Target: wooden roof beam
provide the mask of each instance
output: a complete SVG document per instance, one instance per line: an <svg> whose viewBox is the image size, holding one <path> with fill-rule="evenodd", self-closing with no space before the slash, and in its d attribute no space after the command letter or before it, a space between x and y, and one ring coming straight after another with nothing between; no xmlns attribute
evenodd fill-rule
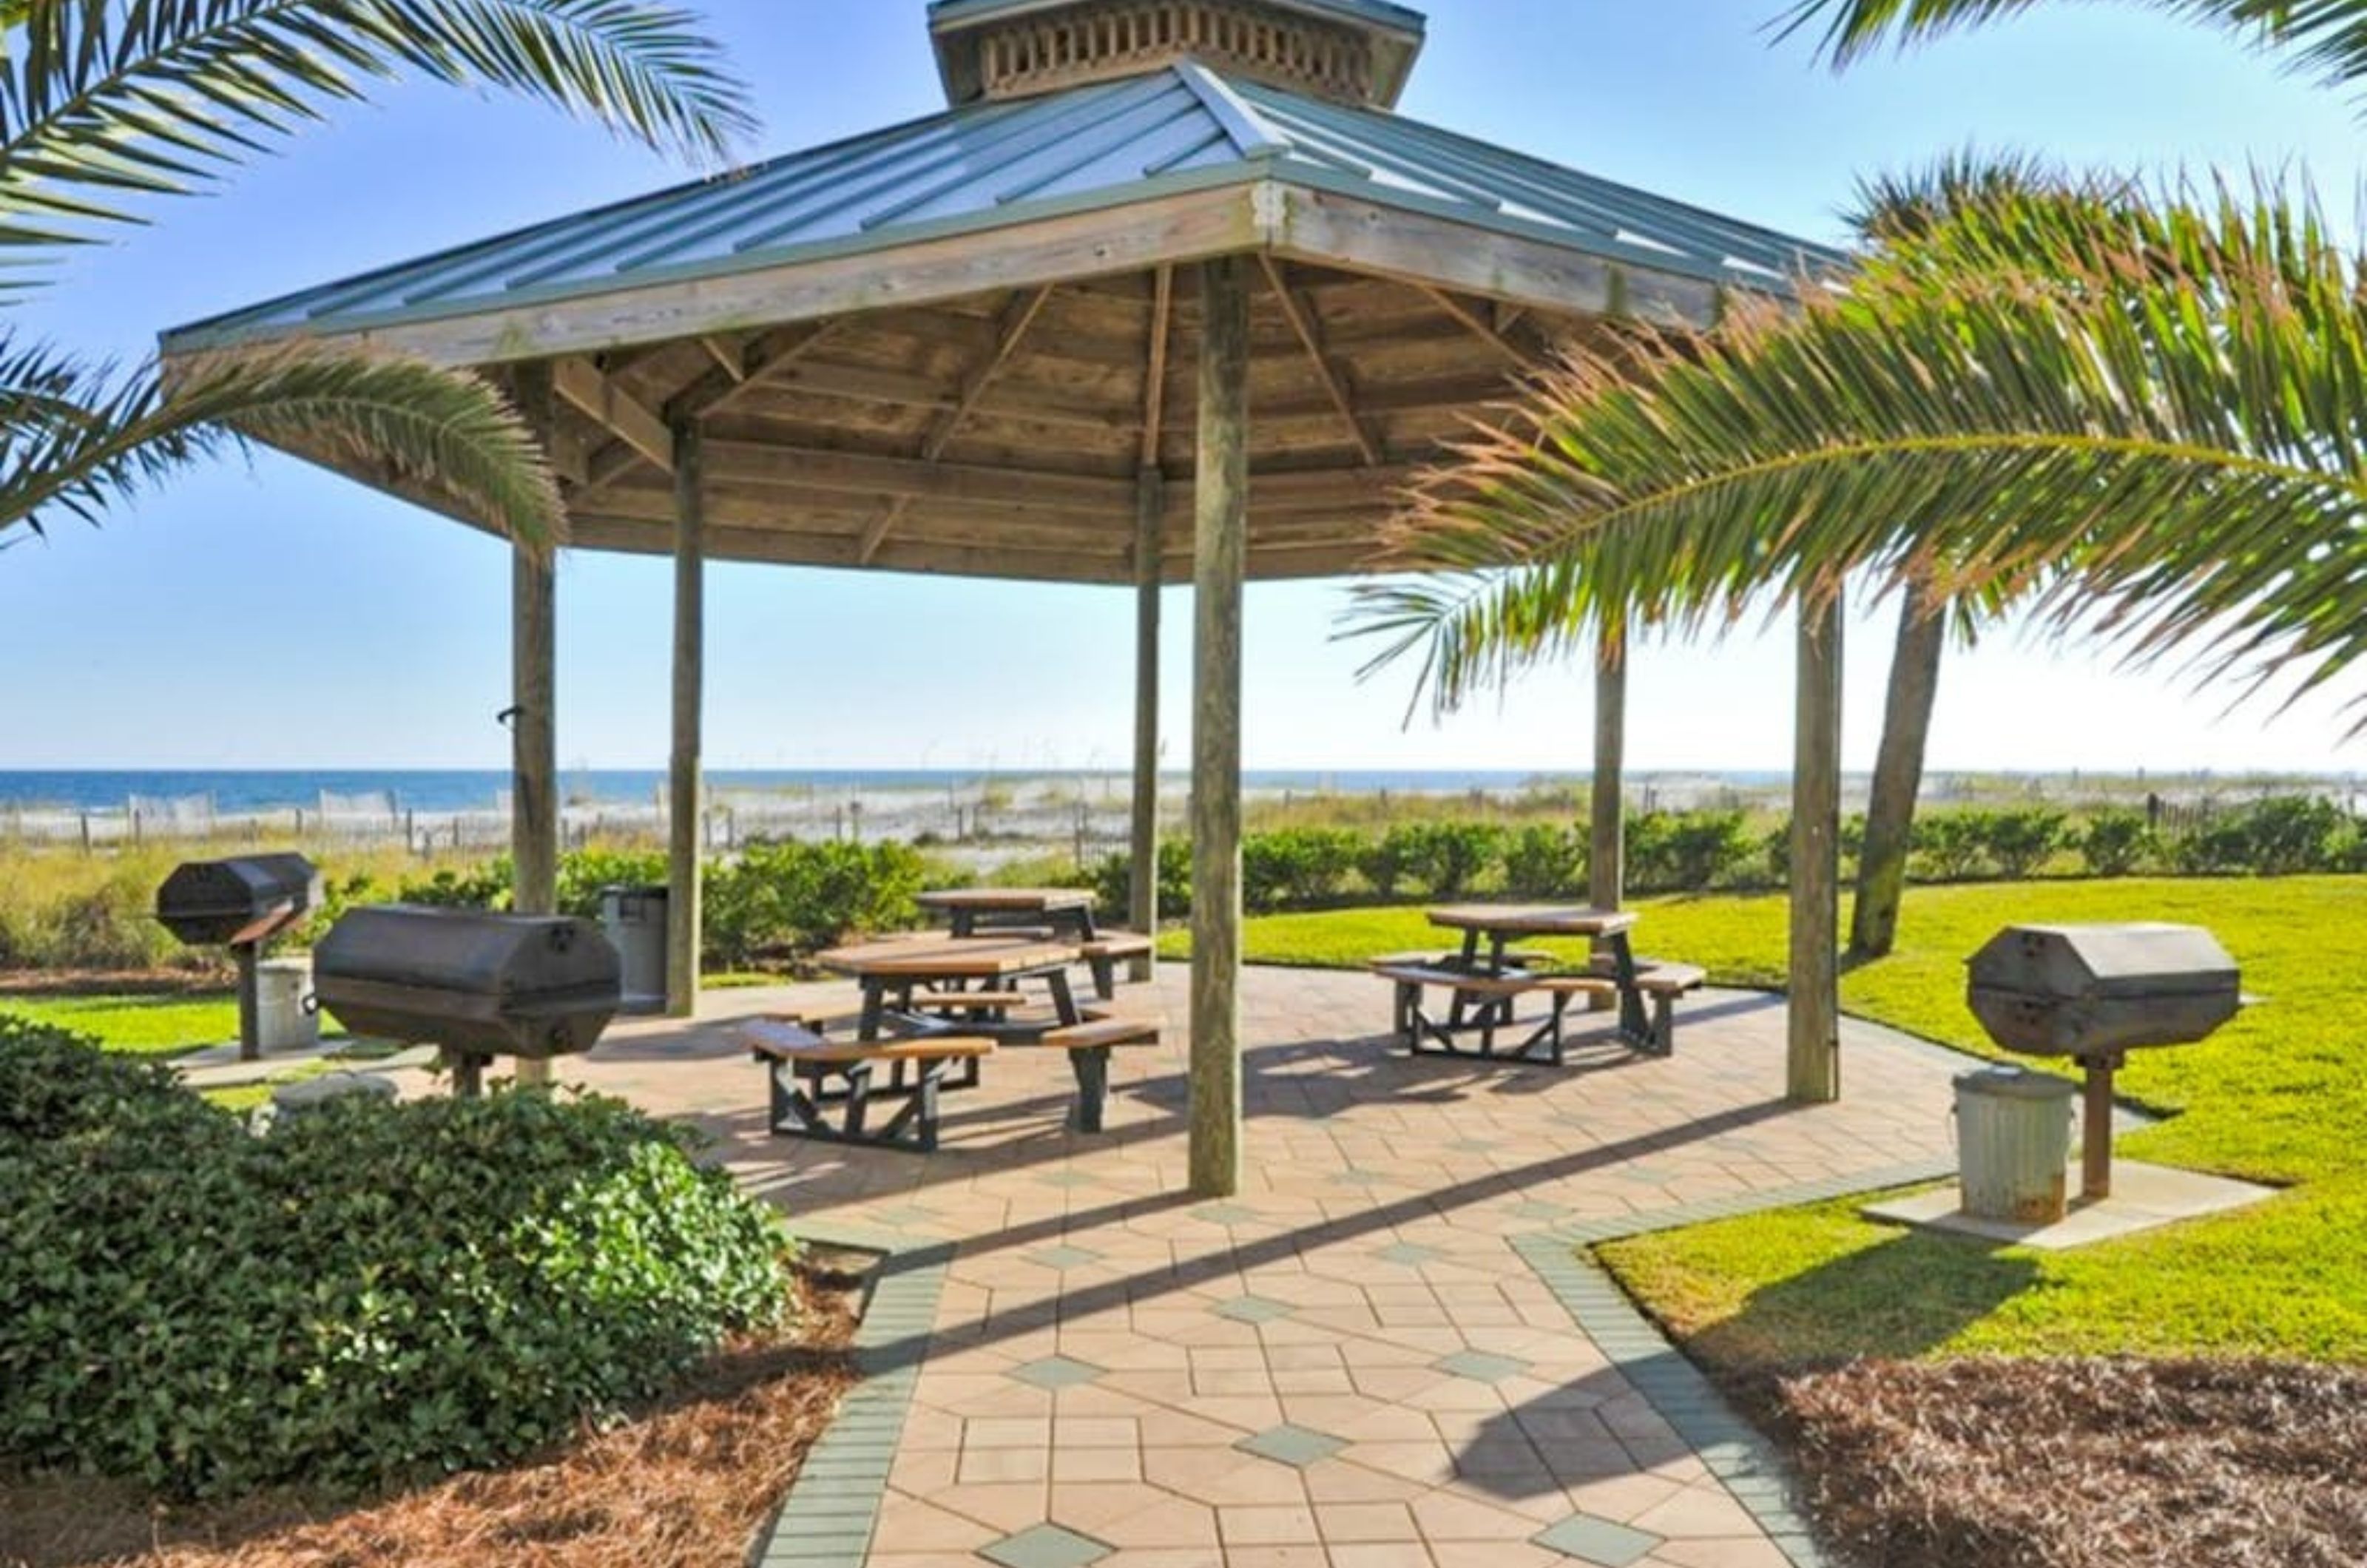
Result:
<svg viewBox="0 0 2367 1568"><path fill-rule="evenodd" d="M1012 300L999 321L997 340L991 352L967 378L953 407L940 416L923 443L922 461L934 466L1011 359L1052 296L1054 287L1048 285ZM897 498L865 533L858 552L858 561L868 565L904 514L910 498Z"/></svg>
<svg viewBox="0 0 2367 1568"><path fill-rule="evenodd" d="M1501 327L1477 310L1437 287L1422 286L1421 292L1482 342L1516 367L1523 369L1534 368L1538 363L1537 357L1521 347L1507 333L1512 318L1508 318Z"/></svg>
<svg viewBox="0 0 2367 1568"><path fill-rule="evenodd" d="M1173 308L1173 268L1163 265L1156 270L1151 323L1147 355L1145 411L1139 465L1146 471L1159 468L1165 414L1165 400Z"/></svg>
<svg viewBox="0 0 2367 1568"><path fill-rule="evenodd" d="M671 475L675 466L673 434L665 419L627 392L586 358L573 357L555 361L551 370L556 395L650 462Z"/></svg>
<svg viewBox="0 0 2367 1568"><path fill-rule="evenodd" d="M1336 407L1366 466L1378 468L1384 459L1380 447L1364 423L1343 378L1325 348L1319 325L1308 303L1295 295L1276 261L1270 255L1261 254L1260 261L1288 322L1308 355L1328 396Z"/></svg>

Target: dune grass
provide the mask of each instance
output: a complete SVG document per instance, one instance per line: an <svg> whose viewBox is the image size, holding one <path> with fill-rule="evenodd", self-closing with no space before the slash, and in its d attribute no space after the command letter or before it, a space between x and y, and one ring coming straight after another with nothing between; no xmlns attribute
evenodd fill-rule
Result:
<svg viewBox="0 0 2367 1568"><path fill-rule="evenodd" d="M1624 1283L1704 1359L1740 1376L1869 1354L2269 1353L2331 1359L2367 1359L2367 1166L2356 1152L2367 1109L2367 879L2316 877L2235 881L2148 880L1965 886L1909 892L1897 955L1845 976L1843 1003L1850 1012L1968 1051L1990 1051L1963 1000L1963 960L2006 923L2169 919L2209 926L2244 965L2246 988L2265 1000L2202 1045L2137 1055L2121 1079L2124 1094L2168 1119L2119 1140L2124 1155L2293 1187L2262 1207L2063 1256L1999 1248L1865 1223L1851 1201L1637 1238L1602 1250ZM1665 899L1642 905L1641 949L1706 964L1721 983L1763 985L1780 979L1785 935L1784 901L1779 897ZM1246 947L1251 961L1353 966L1376 953L1442 945L1417 908L1268 918L1249 922Z"/></svg>

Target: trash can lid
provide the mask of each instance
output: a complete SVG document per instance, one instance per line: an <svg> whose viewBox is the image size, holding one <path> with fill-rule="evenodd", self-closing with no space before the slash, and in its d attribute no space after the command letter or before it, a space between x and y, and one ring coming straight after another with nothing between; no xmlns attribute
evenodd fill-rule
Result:
<svg viewBox="0 0 2367 1568"><path fill-rule="evenodd" d="M604 897L665 897L670 891L665 884L646 884L640 885L613 884L605 886L600 890Z"/></svg>
<svg viewBox="0 0 2367 1568"><path fill-rule="evenodd" d="M2038 1100L2067 1100L2079 1093L2079 1085L2069 1079L2020 1066L1999 1066L1967 1072L1955 1077L1953 1083L1958 1093Z"/></svg>

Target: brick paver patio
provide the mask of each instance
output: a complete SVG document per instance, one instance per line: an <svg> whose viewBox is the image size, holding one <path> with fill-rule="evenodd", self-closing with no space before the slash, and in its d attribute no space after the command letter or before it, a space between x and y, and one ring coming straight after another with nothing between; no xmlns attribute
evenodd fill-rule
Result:
<svg viewBox="0 0 2367 1568"><path fill-rule="evenodd" d="M1612 1045L1580 1048L1566 1069L1401 1060L1387 1052L1387 989L1363 976L1252 970L1245 981L1247 1175L1239 1199L1202 1204L1184 1193L1184 974L1167 967L1153 992L1171 1023L1167 1046L1125 1055L1115 1073L1109 1134L1087 1140L1061 1129L1070 1086L1065 1061L1019 1049L996 1057L981 1089L947 1098L946 1149L930 1157L768 1139L761 1074L731 1040L730 1019L766 1009L845 1010L855 998L844 987L717 996L698 1027L629 1022L564 1076L708 1124L740 1179L823 1234L882 1234L907 1247L952 1244L934 1324L893 1447L888 1490L867 1522L870 1568L1536 1568L1576 1562L1616 1568L1776 1568L1786 1553L1512 1245L1541 1234L1890 1172L1947 1153L1948 1060L1871 1026L1848 1029L1843 1103L1807 1111L1783 1102L1783 1004L1763 997L1709 992L1683 1010L1674 1060L1641 1059Z"/></svg>

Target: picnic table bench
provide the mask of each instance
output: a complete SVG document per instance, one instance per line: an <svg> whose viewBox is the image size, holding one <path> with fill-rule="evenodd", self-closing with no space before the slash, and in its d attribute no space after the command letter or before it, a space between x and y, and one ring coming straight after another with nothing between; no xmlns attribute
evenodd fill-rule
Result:
<svg viewBox="0 0 2367 1568"><path fill-rule="evenodd" d="M1461 949L1451 953L1395 953L1373 962L1373 971L1394 987L1393 1032L1410 1052L1535 1061L1540 1050L1556 1066L1566 1060L1566 1013L1573 997L1616 998L1620 1037L1640 1052L1672 1055L1675 1000L1704 984L1706 976L1698 967L1637 960L1628 937L1638 919L1631 912L1538 906L1465 905L1433 909L1432 924L1462 933ZM1549 936L1586 937L1598 948L1593 960L1583 972L1549 971L1546 954L1515 949L1514 942ZM1531 996L1544 998L1548 1007L1542 1018L1522 1020L1518 1006ZM1429 1011L1427 995L1444 989L1450 998L1444 1016ZM1506 1036L1525 1023L1529 1031L1506 1043ZM1476 1051L1465 1043L1476 1034Z"/></svg>
<svg viewBox="0 0 2367 1568"><path fill-rule="evenodd" d="M889 1040L832 1042L800 1018L778 1017L753 1021L742 1029L753 1056L767 1067L770 1107L769 1128L774 1134L854 1145L934 1152L939 1144L940 1100L948 1069L960 1064L975 1077L977 1064L995 1052L993 1039L942 1033ZM875 1100L894 1102L897 1108L884 1123L873 1125L868 1119ZM878 1067L890 1068L889 1082L877 1081Z"/></svg>

